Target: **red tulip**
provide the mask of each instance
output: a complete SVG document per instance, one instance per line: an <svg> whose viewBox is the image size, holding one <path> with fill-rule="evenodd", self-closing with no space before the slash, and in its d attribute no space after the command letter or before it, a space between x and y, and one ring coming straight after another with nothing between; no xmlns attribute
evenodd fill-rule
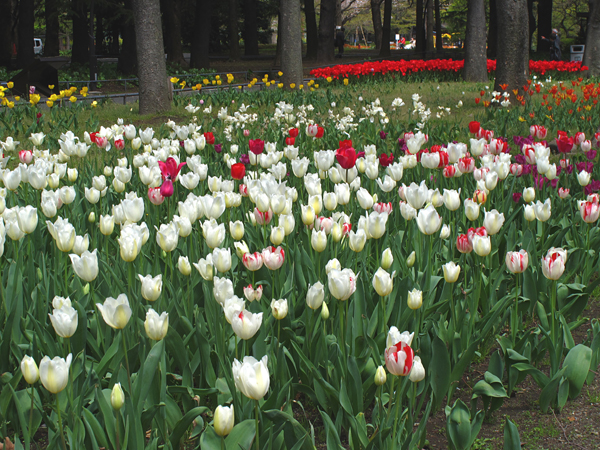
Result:
<svg viewBox="0 0 600 450"><path fill-rule="evenodd" d="M476 121L471 121L469 124L469 130L471 134L475 134L479 131L480 127L480 123Z"/></svg>
<svg viewBox="0 0 600 450"><path fill-rule="evenodd" d="M345 169L349 169L355 166L356 161L357 157L354 148L350 147L343 148L339 148L336 153L336 158L341 167Z"/></svg>
<svg viewBox="0 0 600 450"><path fill-rule="evenodd" d="M287 137L285 140L286 145L291 146L293 146L295 143L295 138L293 137Z"/></svg>
<svg viewBox="0 0 600 450"><path fill-rule="evenodd" d="M263 152L265 143L263 140L259 139L252 139L254 140L249 140L249 148L251 152L257 155L261 154Z"/></svg>
<svg viewBox="0 0 600 450"><path fill-rule="evenodd" d="M204 134L205 140L207 144L214 144L215 140L214 136L212 132L205 132Z"/></svg>
<svg viewBox="0 0 600 450"><path fill-rule="evenodd" d="M294 138L298 136L299 132L298 128L291 128L288 133L289 133L289 137Z"/></svg>
<svg viewBox="0 0 600 450"><path fill-rule="evenodd" d="M231 166L231 175L233 179L240 180L244 178L246 169L244 164L242 163L236 163Z"/></svg>

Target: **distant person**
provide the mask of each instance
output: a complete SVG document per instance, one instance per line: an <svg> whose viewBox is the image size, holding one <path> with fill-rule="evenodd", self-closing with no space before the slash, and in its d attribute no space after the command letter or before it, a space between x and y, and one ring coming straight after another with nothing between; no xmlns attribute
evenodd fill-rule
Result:
<svg viewBox="0 0 600 450"><path fill-rule="evenodd" d="M345 39L345 28L340 26L337 26L336 28L335 45L338 49L338 53L337 57L342 58L343 53L344 49Z"/></svg>
<svg viewBox="0 0 600 450"><path fill-rule="evenodd" d="M562 55L560 43L560 40L557 29L553 29L551 37L549 38L542 36L541 39L546 42L550 43L550 60L555 61L562 61Z"/></svg>
<svg viewBox="0 0 600 450"><path fill-rule="evenodd" d="M406 41L405 37L403 35L400 40L400 48L403 49L404 49L404 48Z"/></svg>

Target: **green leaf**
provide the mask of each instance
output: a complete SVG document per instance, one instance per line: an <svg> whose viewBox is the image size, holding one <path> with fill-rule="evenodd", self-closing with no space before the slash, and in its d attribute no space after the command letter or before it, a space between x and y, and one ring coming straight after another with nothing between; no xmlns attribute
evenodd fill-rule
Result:
<svg viewBox="0 0 600 450"><path fill-rule="evenodd" d="M320 411L321 416L325 425L326 439L327 449L343 449L340 438L338 434L335 426L329 415L325 411Z"/></svg>
<svg viewBox="0 0 600 450"><path fill-rule="evenodd" d="M149 353L135 381L135 385L133 387L135 397L134 401L136 405L136 410L140 413L146 400L154 378L161 356L164 351L165 344L163 339L155 344Z"/></svg>
<svg viewBox="0 0 600 450"><path fill-rule="evenodd" d="M504 428L504 441L503 450L511 450L520 449L521 445L519 433L517 428L515 424L507 417Z"/></svg>
<svg viewBox="0 0 600 450"><path fill-rule="evenodd" d="M447 419L447 430L449 439L456 450L466 450L470 448L471 438L471 427L470 412L465 403L458 399L454 404Z"/></svg>
<svg viewBox="0 0 600 450"><path fill-rule="evenodd" d="M440 338L436 336L432 344L432 357L430 365L432 390L434 394L434 403L433 410L437 409L448 392L451 381L450 358L445 344Z"/></svg>
<svg viewBox="0 0 600 450"><path fill-rule="evenodd" d="M256 434L255 425L255 419L248 419L238 423L227 437L225 441L227 449L249 449L253 442Z"/></svg>
<svg viewBox="0 0 600 450"><path fill-rule="evenodd" d="M206 428L200 437L200 444L199 448L206 450L221 450L221 440L222 438L217 435L213 427L207 426Z"/></svg>
<svg viewBox="0 0 600 450"><path fill-rule="evenodd" d="M582 344L578 344L569 351L563 363L563 367L565 370L565 377L569 383L569 398L573 399L577 397L581 391L590 369L592 354L592 350L588 347Z"/></svg>
<svg viewBox="0 0 600 450"><path fill-rule="evenodd" d="M184 434L195 418L205 412L210 410L206 407L195 407L187 412L177 423L173 429L169 439L173 448L177 448L180 446L180 442Z"/></svg>

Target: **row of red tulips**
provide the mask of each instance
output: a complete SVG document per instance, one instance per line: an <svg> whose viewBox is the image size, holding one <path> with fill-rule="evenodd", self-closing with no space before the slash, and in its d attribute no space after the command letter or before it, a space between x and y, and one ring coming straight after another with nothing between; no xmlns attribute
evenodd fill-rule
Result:
<svg viewBox="0 0 600 450"><path fill-rule="evenodd" d="M404 60L392 61L388 60L378 61L373 61L357 64L342 64L329 67L314 69L310 72L311 76L318 78L335 78L346 77L353 75L358 77L366 75L393 73L400 73L404 76L421 72L449 72L458 73L464 68L464 60L436 59L434 60ZM530 60L529 65L530 72L544 75L548 72L552 71L565 72L577 72L589 69L580 62L552 61L536 61ZM496 70L496 61L487 59L487 68L488 72L492 72Z"/></svg>

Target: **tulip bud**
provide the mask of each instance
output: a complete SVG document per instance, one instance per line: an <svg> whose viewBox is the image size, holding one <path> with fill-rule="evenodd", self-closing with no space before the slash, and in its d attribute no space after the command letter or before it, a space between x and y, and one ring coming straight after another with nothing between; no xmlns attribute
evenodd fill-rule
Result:
<svg viewBox="0 0 600 450"><path fill-rule="evenodd" d="M185 276L189 276L191 273L191 265L188 258L189 257L179 256L178 263L178 268L181 274Z"/></svg>
<svg viewBox="0 0 600 450"><path fill-rule="evenodd" d="M532 187L527 187L529 188L524 188L523 193L523 199L525 203L531 203L535 198L535 189Z"/></svg>
<svg viewBox="0 0 600 450"><path fill-rule="evenodd" d="M422 291L416 290L418 289L414 289L408 293L408 295L407 304L410 309L415 310L419 309L422 305Z"/></svg>
<svg viewBox="0 0 600 450"><path fill-rule="evenodd" d="M381 386L385 384L387 380L387 376L384 368L380 365L377 369L375 375L374 381L377 386Z"/></svg>
<svg viewBox="0 0 600 450"><path fill-rule="evenodd" d="M39 378L39 371L37 365L32 357L25 355L21 362L21 369L23 376L28 384L33 384L37 382Z"/></svg>
<svg viewBox="0 0 600 450"><path fill-rule="evenodd" d="M214 415L214 422L213 424L216 434L222 437L227 436L231 431L234 425L235 420L234 415L234 406L224 407L220 405L216 409Z"/></svg>
<svg viewBox="0 0 600 450"><path fill-rule="evenodd" d="M416 256L415 251L412 251L410 255L407 257L406 262L407 265L410 269L415 264Z"/></svg>
<svg viewBox="0 0 600 450"><path fill-rule="evenodd" d="M84 295L87 295L89 293L90 289L90 285L91 284L87 283L83 286L83 291Z"/></svg>
<svg viewBox="0 0 600 450"><path fill-rule="evenodd" d="M450 235L450 228L448 225L444 224L442 227L440 234L440 238L443 239L447 239Z"/></svg>
<svg viewBox="0 0 600 450"><path fill-rule="evenodd" d="M322 320L327 320L329 317L329 310L326 303L324 302L323 302L321 310L321 316Z"/></svg>
<svg viewBox="0 0 600 450"><path fill-rule="evenodd" d="M532 205L524 205L524 218L529 222L536 220L536 218L534 208Z"/></svg>
<svg viewBox="0 0 600 450"><path fill-rule="evenodd" d="M461 267L453 262L449 262L442 266L445 280L448 283L452 283L456 282L460 274Z"/></svg>
<svg viewBox="0 0 600 450"><path fill-rule="evenodd" d="M124 404L125 397L124 392L121 386L121 383L115 383L112 390L111 395L111 404L114 410L119 411Z"/></svg>
<svg viewBox="0 0 600 450"><path fill-rule="evenodd" d="M273 227L271 230L270 240L271 242L274 246L278 246L282 243L285 236L285 231L283 226L279 226L277 227Z"/></svg>
<svg viewBox="0 0 600 450"><path fill-rule="evenodd" d="M287 299L274 300L274 298L271 303L272 314L275 319L280 320L284 319L287 315L288 311L288 304Z"/></svg>
<svg viewBox="0 0 600 450"><path fill-rule="evenodd" d="M325 293L324 290L324 285L320 282L318 282L313 285L309 287L306 298L307 305L312 309L315 310L323 305L325 309L327 305L323 302ZM322 309L322 318L324 313ZM327 316L329 314L327 310Z"/></svg>
<svg viewBox="0 0 600 450"><path fill-rule="evenodd" d="M390 268L393 263L393 255L390 249L388 248L386 249L385 249L382 255L381 262L381 267L386 270Z"/></svg>
<svg viewBox="0 0 600 450"><path fill-rule="evenodd" d="M95 223L96 217L94 212L92 210L88 216L88 222L91 223Z"/></svg>
<svg viewBox="0 0 600 450"><path fill-rule="evenodd" d="M425 377L425 370L423 365L419 356L415 356L413 362L412 368L409 377L410 381L415 382L422 381Z"/></svg>

